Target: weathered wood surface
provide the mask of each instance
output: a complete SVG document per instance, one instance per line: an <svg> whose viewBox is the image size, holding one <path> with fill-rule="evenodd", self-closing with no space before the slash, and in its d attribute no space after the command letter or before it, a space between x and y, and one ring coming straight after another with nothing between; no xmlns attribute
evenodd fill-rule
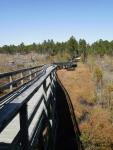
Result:
<svg viewBox="0 0 113 150"><path fill-rule="evenodd" d="M74 112L72 108L71 101L69 104L69 97L65 90L61 84L55 72L57 67L55 64L44 68L43 73L39 76L35 74L35 78L33 80L30 75L30 81L12 94L15 94L8 97L9 101L0 105L0 150L34 150L35 148L39 150L57 150L61 149L70 150L83 150L79 137L79 133L77 125L74 121L75 120L74 116ZM73 67L70 63L68 67ZM23 74L21 72L21 78L23 78ZM65 63L63 68L66 67ZM22 82L23 85L23 81Z"/></svg>
<svg viewBox="0 0 113 150"><path fill-rule="evenodd" d="M44 90L42 84L43 83L45 78L48 76L46 84L48 85L50 82L49 73L56 67L52 67L52 66L48 68L47 67L46 73L38 80L20 95L10 102L2 107L0 110L0 131L2 131L0 135L0 142L7 143L11 143L14 138L20 129L19 124L19 115L17 115L17 114L22 106L22 105L28 101L29 101L27 105L28 109L28 118L29 118L32 111L33 111L34 107L39 101L41 97L44 92ZM29 136L30 136L35 125L43 110L43 109L47 109L45 107L44 101L42 101L40 106L37 112L36 113L35 117L33 119L32 123L29 127ZM49 88L47 96L49 94L51 89L50 90ZM12 122L11 120L15 115L15 117ZM31 95L34 93L33 98ZM10 122L9 124L7 123Z"/></svg>

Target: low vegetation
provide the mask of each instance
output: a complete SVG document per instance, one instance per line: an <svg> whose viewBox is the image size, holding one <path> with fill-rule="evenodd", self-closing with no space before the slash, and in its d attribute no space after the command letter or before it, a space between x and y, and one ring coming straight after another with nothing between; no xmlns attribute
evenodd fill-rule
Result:
<svg viewBox="0 0 113 150"><path fill-rule="evenodd" d="M100 56L88 55L87 59L87 63L83 64L82 62L78 63L78 66L75 71L70 72L70 71L63 70L59 71L58 72L59 77L66 88L71 98L73 106L74 106L75 114L77 118L81 132L81 139L83 143L85 150L112 150L113 148L113 120L112 116L113 110L113 84L112 69L111 69L113 66L112 61L112 57L106 55L102 57ZM108 59L105 58L107 57Z"/></svg>
<svg viewBox="0 0 113 150"><path fill-rule="evenodd" d="M56 42L56 43L52 40L45 41L38 44L34 43L30 45L25 45L22 42L19 46L11 45L7 46L7 45L0 47L0 72L4 72L37 65L50 63L67 61L74 56L81 55L81 62L78 63L78 66L75 71L68 71L64 70L58 71L58 75L68 92L71 98L74 108L75 114L77 118L81 132L81 139L86 150L113 150L113 120L112 116L113 112L113 74L112 76L113 70L113 41L107 41L100 40L93 43L89 45L83 38L78 41L72 36L70 39L65 42Z"/></svg>

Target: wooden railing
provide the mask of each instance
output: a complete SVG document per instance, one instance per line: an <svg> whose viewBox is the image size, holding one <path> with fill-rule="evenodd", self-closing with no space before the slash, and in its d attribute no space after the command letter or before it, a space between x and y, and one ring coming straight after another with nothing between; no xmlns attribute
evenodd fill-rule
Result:
<svg viewBox="0 0 113 150"><path fill-rule="evenodd" d="M77 66L77 63L75 62L59 62L61 63L57 62L59 63L54 63L52 64L57 65L57 68L60 69L74 70Z"/></svg>
<svg viewBox="0 0 113 150"><path fill-rule="evenodd" d="M68 132L73 133L72 135L77 135L75 136L69 137L69 145L71 137L73 142L72 141L73 147L78 149L76 150L82 150L81 143L79 137L79 132L77 124L75 123L74 112L72 108L71 102L70 102L65 90L63 90L56 74L57 69L59 66L55 64L50 65L44 65L36 67L25 69L20 70L8 73L0 74L0 80L5 78L7 82L6 83L2 80L2 84L0 87L1 91L10 90L5 94L0 97L0 150L32 150L36 149L41 150L59 150L60 144L57 143L64 143L63 141L58 142L59 138L64 134L59 132L65 131L66 139L67 141L68 137L67 132L68 128L69 130ZM61 125L64 129L59 129ZM58 106L60 106L60 111L58 107ZM63 116L65 118L62 118L62 114ZM64 64L64 68L66 64ZM64 145L65 148L65 143Z"/></svg>
<svg viewBox="0 0 113 150"><path fill-rule="evenodd" d="M10 144L10 147L8 144L8 150L11 149L15 149L13 150L19 149L26 150L31 149L29 150L34 149L34 148L36 144L36 139L38 136L38 140L37 143L40 150L42 146L47 147L48 147L50 141L49 141L53 135L53 129L55 125L54 116L55 110L54 112L55 100L55 85L56 79L55 72L56 66L52 66L54 67L48 67L48 70L46 67L46 72L47 73L43 74L43 78L39 78L41 79L35 81L33 85L30 85L30 87L24 91L19 96L15 98L11 101L4 105L4 106L0 111L0 130L1 134L7 127L9 123L11 123L14 118L19 114L19 124L20 128L18 132L14 134L14 138ZM33 104L34 106L30 112L28 111ZM37 117L37 119L34 124L33 121L35 117ZM6 76L12 75L12 73L8 74L7 72ZM21 71L16 72L21 74ZM7 150L7 143L5 147ZM32 103L34 100L35 105ZM31 129L32 125L34 127ZM29 75L31 76L33 73ZM23 80L23 76L21 79ZM39 98L39 94L40 92L40 96ZM24 71L29 71L27 70L26 70ZM36 70L35 73L37 73ZM2 74L1 77L3 77Z"/></svg>
<svg viewBox="0 0 113 150"><path fill-rule="evenodd" d="M40 66L24 69L19 70L5 73L1 73L0 76L0 96L1 94L0 99L0 104L2 104L8 100L12 98L8 98L12 96L11 95L12 93L14 97L14 91L15 92L18 90L20 90L24 87L31 83L31 81L35 81L33 80L38 78L37 77L41 76L46 71L44 70L48 67L46 65L42 65ZM15 95L17 95L17 93L15 93ZM18 92L19 94L19 91Z"/></svg>

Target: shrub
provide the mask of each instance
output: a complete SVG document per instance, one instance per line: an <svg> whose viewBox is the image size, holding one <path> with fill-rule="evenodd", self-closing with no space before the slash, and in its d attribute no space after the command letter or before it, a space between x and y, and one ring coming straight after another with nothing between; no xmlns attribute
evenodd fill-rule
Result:
<svg viewBox="0 0 113 150"><path fill-rule="evenodd" d="M92 144L94 148L95 146L95 149L106 149L106 150L111 148L112 149L111 145L113 144L113 131L112 122L110 114L110 112L98 106L97 108L97 106L90 112L89 119L87 122L82 123L80 127L81 127L82 133L82 137L81 139L83 140L84 144L86 147L90 147Z"/></svg>

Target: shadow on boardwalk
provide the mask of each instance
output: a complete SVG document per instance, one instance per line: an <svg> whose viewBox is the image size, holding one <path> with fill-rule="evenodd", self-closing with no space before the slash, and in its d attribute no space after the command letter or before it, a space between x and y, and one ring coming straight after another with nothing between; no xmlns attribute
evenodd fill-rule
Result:
<svg viewBox="0 0 113 150"><path fill-rule="evenodd" d="M58 125L57 128L56 141L55 150L83 150L82 144L80 140L80 133L77 122L75 116L72 104L69 96L65 89L59 80L58 81L58 82L56 90L56 96L57 100L56 102L57 118Z"/></svg>
<svg viewBox="0 0 113 150"><path fill-rule="evenodd" d="M76 119L73 108L70 98L67 92L57 77L56 92L56 101L55 116L57 125L56 130L56 136L51 139L51 142L46 149L47 150L83 150L82 144L80 140L80 133ZM7 149L7 150L11 149L8 147L11 145L4 143L0 143L0 150ZM38 146L38 150L45 150L45 147L44 149L43 146L40 149ZM18 148L17 148L14 150L18 150ZM19 150L21 149L19 146ZM54 140L55 138L55 142Z"/></svg>

